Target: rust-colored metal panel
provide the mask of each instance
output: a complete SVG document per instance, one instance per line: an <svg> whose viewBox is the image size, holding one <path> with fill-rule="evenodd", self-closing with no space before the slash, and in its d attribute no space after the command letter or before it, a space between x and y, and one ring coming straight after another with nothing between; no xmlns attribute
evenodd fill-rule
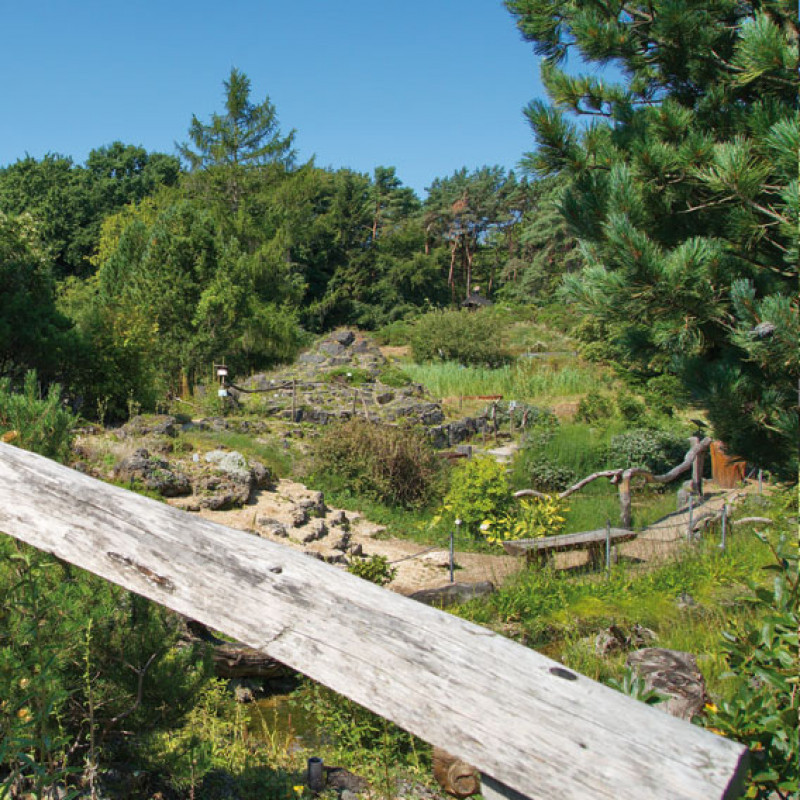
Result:
<svg viewBox="0 0 800 800"><path fill-rule="evenodd" d="M746 463L744 459L738 456L727 453L724 444L720 441L713 441L710 446L711 454L713 480L722 488L734 488L744 480Z"/></svg>

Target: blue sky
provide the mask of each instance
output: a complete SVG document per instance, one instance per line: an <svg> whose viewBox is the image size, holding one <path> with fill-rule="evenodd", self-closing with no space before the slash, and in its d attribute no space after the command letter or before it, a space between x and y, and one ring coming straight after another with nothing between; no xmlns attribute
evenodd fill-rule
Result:
<svg viewBox="0 0 800 800"><path fill-rule="evenodd" d="M513 19L499 0L266 0L131 2L115 0L30 0L26 3L0 0L2 92L0 96L0 165L10 164L28 154L38 158L49 152L66 154L80 164L92 149L118 140L173 154L175 141L185 141L192 113L204 120L223 107L223 82L233 65L249 75L256 103L268 95L276 107L284 131L295 127L300 159L316 158L316 164L371 172L376 165L394 165L401 180L421 194L434 178L461 168L496 163L511 169L534 143L521 111L530 99L542 95L537 57L518 34Z"/></svg>

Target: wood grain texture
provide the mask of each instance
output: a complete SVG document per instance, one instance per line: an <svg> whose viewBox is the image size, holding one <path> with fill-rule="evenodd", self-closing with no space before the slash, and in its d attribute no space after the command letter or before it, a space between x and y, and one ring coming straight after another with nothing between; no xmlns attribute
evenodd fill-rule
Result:
<svg viewBox="0 0 800 800"><path fill-rule="evenodd" d="M476 625L398 595L283 546L197 518L179 510L101 482L13 446L0 444L0 530L149 598L262 651L472 764L486 774L529 798L587 799L736 798L744 766L745 748L636 701L566 669L547 658Z"/></svg>

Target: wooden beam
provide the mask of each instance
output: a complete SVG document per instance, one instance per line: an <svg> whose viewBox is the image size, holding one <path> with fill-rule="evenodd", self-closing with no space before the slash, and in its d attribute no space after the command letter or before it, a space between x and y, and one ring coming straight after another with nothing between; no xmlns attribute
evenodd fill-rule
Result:
<svg viewBox="0 0 800 800"><path fill-rule="evenodd" d="M609 799L730 798L738 796L745 763L746 748L607 688L491 631L378 587L289 548L217 524L102 482L10 445L0 444L0 530L257 648L475 766L482 772L525 797L567 800Z"/></svg>
<svg viewBox="0 0 800 800"><path fill-rule="evenodd" d="M528 539L511 540L502 542L503 549L510 555L521 556L533 551L565 551L585 548L591 545L605 542L608 536L614 544L632 540L639 534L628 529L611 528L608 532L604 529Z"/></svg>

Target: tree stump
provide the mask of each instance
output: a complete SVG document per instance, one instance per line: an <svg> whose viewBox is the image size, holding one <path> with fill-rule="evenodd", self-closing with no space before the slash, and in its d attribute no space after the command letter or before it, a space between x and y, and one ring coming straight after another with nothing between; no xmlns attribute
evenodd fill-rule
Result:
<svg viewBox="0 0 800 800"><path fill-rule="evenodd" d="M445 792L457 798L465 798L479 793L481 789L479 774L474 767L441 749L434 747L433 752L432 764L434 777Z"/></svg>

